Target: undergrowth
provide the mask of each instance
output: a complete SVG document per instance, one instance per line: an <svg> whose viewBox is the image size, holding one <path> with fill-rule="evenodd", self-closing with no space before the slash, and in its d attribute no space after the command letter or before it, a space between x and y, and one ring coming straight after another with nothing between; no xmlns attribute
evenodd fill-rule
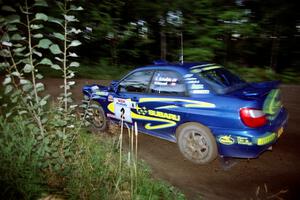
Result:
<svg viewBox="0 0 300 200"><path fill-rule="evenodd" d="M78 55L75 52L77 46L81 45L80 41L76 39L81 30L74 27L79 20L75 17L75 13L84 9L80 6L75 6L71 0L52 1L50 6L56 6L58 12L50 16L42 12L47 11L49 1L42 0L26 1L13 1L14 6L1 5L1 12L6 14L0 17L1 30L5 30L0 38L0 67L5 73L0 99L0 179L1 199L36 199L45 197L50 200L49 194L59 195L60 199L145 199L184 199L183 195L164 183L151 179L149 170L137 160L133 162L125 159L126 155L122 150L121 140L114 137L97 137L87 134L84 125L85 114L78 115L77 106L72 100L71 86L75 85L74 76L79 70L80 64L77 59ZM61 77L60 95L55 102L49 102L50 95L45 94L45 87L42 80L45 76L49 77L50 72ZM46 38L50 35L45 26L56 31L51 33L53 37ZM117 75L117 70L107 70L113 75Z"/></svg>

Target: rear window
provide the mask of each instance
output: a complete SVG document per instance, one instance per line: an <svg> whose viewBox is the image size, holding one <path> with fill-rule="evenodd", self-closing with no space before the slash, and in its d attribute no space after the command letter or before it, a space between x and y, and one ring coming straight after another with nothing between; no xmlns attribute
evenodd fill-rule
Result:
<svg viewBox="0 0 300 200"><path fill-rule="evenodd" d="M222 94L230 92L244 87L248 84L246 82L223 67L217 66L212 66L208 67L200 68L195 68L190 71L197 74L201 77L202 81L203 80L217 93Z"/></svg>

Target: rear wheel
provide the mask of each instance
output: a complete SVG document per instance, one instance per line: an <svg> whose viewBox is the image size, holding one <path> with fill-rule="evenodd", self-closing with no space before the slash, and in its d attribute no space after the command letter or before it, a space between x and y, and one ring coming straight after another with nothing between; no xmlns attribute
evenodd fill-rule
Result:
<svg viewBox="0 0 300 200"><path fill-rule="evenodd" d="M211 162L216 159L218 153L217 149L217 145L215 139L210 130L206 127L200 124L196 123L186 123L178 128L176 136L177 136L177 143L181 152L185 158L197 164L206 164Z"/></svg>

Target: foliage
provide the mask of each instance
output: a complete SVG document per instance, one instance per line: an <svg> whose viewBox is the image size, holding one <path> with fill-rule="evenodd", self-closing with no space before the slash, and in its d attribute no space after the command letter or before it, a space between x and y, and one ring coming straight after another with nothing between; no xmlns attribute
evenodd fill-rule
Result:
<svg viewBox="0 0 300 200"><path fill-rule="evenodd" d="M244 79L249 82L258 82L275 80L279 80L283 83L288 84L299 84L300 77L300 73L292 69L287 69L280 73L276 73L274 70L269 67L262 68L258 67L253 67L251 68L243 66L239 66L232 63L228 63L226 67L243 78Z"/></svg>
<svg viewBox="0 0 300 200"><path fill-rule="evenodd" d="M85 151L81 154L77 154L77 162L74 163L74 171L68 176L68 180L67 190L71 199L96 199L100 197L103 199L131 199L130 186L131 179L130 174L130 165L128 165L127 154L123 155L122 163L123 169L119 172L119 161L118 138L109 136L95 136L93 135L81 134L81 142L85 147ZM137 195L135 199L184 199L184 196L174 188L161 181L158 181L151 178L150 171L146 164L139 161L138 163L137 180L138 180ZM118 188L116 188L117 181L121 176L122 178L118 184Z"/></svg>
<svg viewBox="0 0 300 200"><path fill-rule="evenodd" d="M110 199L138 198L138 195L147 196L147 192L154 193L153 197L167 199L184 198L176 190L164 184L151 180L148 170L136 170L137 161L134 162L134 178L141 181L141 188L135 182L133 194L133 167L126 165L129 161L123 160L122 146L117 146L108 139L97 140L95 137L84 135L83 120L77 115L76 106L72 102L70 89L75 83L72 79L75 74L75 70L80 64L75 60L78 56L73 50L82 43L74 37L82 31L69 25L78 21L73 12L82 10L82 6L76 7L67 0L63 2L57 1L55 3L63 17L49 16L38 10L44 10L38 7L50 8L45 0L37 0L33 2L26 1L11 7L6 5L1 7L3 11L7 12L5 16L1 18L1 28L5 27L5 31L1 38L1 66L7 71L3 84L4 95L1 99L0 133L0 164L0 180L3 197L13 199L28 199L37 198L49 193L59 193L66 198L97 199L101 198ZM41 67L59 72L62 77L62 83L60 87L63 91L57 101L52 106L47 102L50 96L44 93L44 86L42 82L43 76L40 72ZM55 29L51 36L43 28L48 26ZM154 185L152 189L145 190L146 186L143 182ZM130 193L128 194L128 185L130 181ZM118 158L116 147L120 149ZM119 165L115 164L119 161Z"/></svg>
<svg viewBox="0 0 300 200"><path fill-rule="evenodd" d="M0 197L3 199L31 199L39 197L41 193L47 191L46 182L43 176L40 172L41 162L43 159L43 155L44 149L42 144L37 142L34 136L36 134L27 125L27 121L22 117L18 116L14 117L9 123L3 116L0 116L0 128L1 132L0 145L1 149L0 154L0 177L1 193Z"/></svg>

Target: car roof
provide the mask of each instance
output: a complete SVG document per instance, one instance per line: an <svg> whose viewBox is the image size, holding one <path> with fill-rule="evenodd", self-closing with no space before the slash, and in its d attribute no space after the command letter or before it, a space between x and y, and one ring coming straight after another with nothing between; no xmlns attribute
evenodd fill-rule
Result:
<svg viewBox="0 0 300 200"><path fill-rule="evenodd" d="M135 69L155 69L153 68L157 69L166 67L170 68L169 67L179 68L187 70L194 68L199 68L206 67L214 65L216 65L215 63L203 62L190 62L178 63L160 62L154 62L154 64L145 66L138 67Z"/></svg>

